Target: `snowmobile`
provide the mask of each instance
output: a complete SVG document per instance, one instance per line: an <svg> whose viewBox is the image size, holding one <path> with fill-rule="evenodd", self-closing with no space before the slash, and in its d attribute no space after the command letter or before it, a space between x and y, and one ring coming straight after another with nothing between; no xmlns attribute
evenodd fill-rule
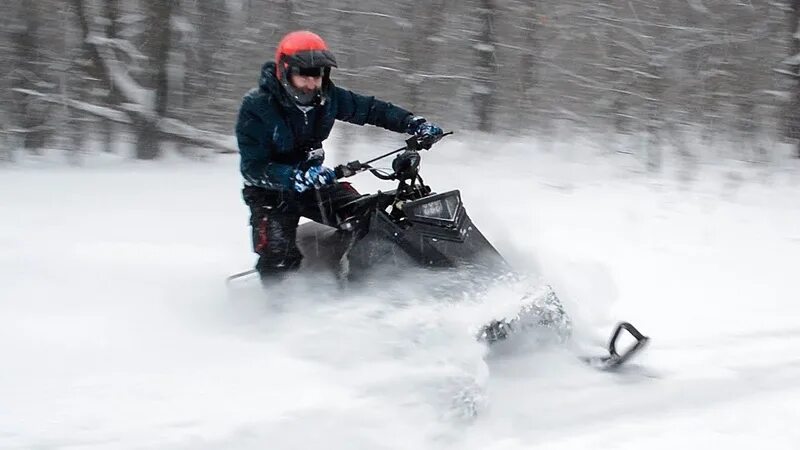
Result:
<svg viewBox="0 0 800 450"><path fill-rule="evenodd" d="M323 269L332 270L340 280L355 281L368 277L380 268L391 271L404 267L421 267L446 274L458 273L455 283L478 283L488 280L498 283L511 282L517 279L514 270L470 219L458 190L436 193L423 180L420 174L421 151L429 149L450 132L435 138L409 137L405 146L362 163L357 160L335 167L336 177L341 180L367 171L381 180L397 182L396 189L361 195L343 204L332 205L333 200L325 197L324 186L317 192L320 209L335 207L341 220L334 224L303 223L297 229L297 245L305 256L304 266L316 270ZM505 340L515 333L531 327L553 328L563 341L571 334L571 322L556 294L547 286L537 291L526 294L520 304L520 311L512 317L493 320L479 330L476 337L490 345ZM648 339L629 323L623 322L616 326L608 345L608 356L582 358L591 365L603 369L612 369L620 366L643 348ZM620 352L617 346L623 330L635 338L635 344ZM374 168L372 163L396 154L390 170ZM437 284L448 277L437 278Z"/></svg>

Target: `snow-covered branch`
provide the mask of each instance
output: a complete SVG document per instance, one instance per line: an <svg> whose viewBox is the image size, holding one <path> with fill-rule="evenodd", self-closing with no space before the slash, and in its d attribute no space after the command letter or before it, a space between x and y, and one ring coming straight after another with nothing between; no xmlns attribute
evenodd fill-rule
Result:
<svg viewBox="0 0 800 450"><path fill-rule="evenodd" d="M233 135L226 135L199 129L176 119L168 118L163 118L157 122L158 129L163 133L184 139L190 142L216 149L218 153L235 153L239 151Z"/></svg>
<svg viewBox="0 0 800 450"><path fill-rule="evenodd" d="M792 93L788 91L770 90L761 90L760 93L764 95L771 96L779 99L783 101L789 101L792 97Z"/></svg>
<svg viewBox="0 0 800 450"><path fill-rule="evenodd" d="M711 14L711 11L703 4L702 0L687 0L687 2L691 8L692 9L697 12L704 14Z"/></svg>
<svg viewBox="0 0 800 450"><path fill-rule="evenodd" d="M170 118L162 118L157 123L157 127L160 132L166 135L199 145L215 149L221 153L234 153L238 151L234 138L231 136L200 129L179 120ZM111 121L130 125L134 122L127 113L116 109L92 104L56 95L48 94L28 89L15 88L13 91L34 97L44 102L62 105Z"/></svg>
<svg viewBox="0 0 800 450"><path fill-rule="evenodd" d="M381 13L366 11L348 10L333 8L328 8L328 10L334 12L343 14L354 15L360 15L392 19L396 19L399 17Z"/></svg>
<svg viewBox="0 0 800 450"><path fill-rule="evenodd" d="M793 78L797 78L800 77L798 74L792 71L784 69L779 69L775 68L777 69L773 69L773 72L783 75L786 75Z"/></svg>
<svg viewBox="0 0 800 450"><path fill-rule="evenodd" d="M109 120L120 123L130 124L132 119L125 113L112 108L92 104L68 98L63 97L59 95L48 94L33 90L18 88L14 88L13 91L34 97L44 102L68 106L74 109L78 110Z"/></svg>
<svg viewBox="0 0 800 450"><path fill-rule="evenodd" d="M783 61L784 64L793 65L800 65L800 53L799 53L790 57Z"/></svg>
<svg viewBox="0 0 800 450"><path fill-rule="evenodd" d="M152 90L142 87L130 74L127 66L118 60L113 49L118 49L130 56L132 60L147 60L147 57L137 50L135 46L125 39L113 39L91 32L86 38L85 42L95 48L99 57L107 72L110 83L120 91L127 101L137 105L135 109L145 116L151 117L155 116L155 94Z"/></svg>
<svg viewBox="0 0 800 450"><path fill-rule="evenodd" d="M105 37L95 33L91 33L86 39L87 43L98 46L104 46L117 49L128 55L133 60L147 60L148 58L137 49L130 41L123 39L117 39Z"/></svg>
<svg viewBox="0 0 800 450"><path fill-rule="evenodd" d="M155 116L155 93L151 90L145 88L138 84L129 73L126 67L107 52L101 52L102 60L106 67L113 83L120 91L124 95L128 101L137 105L137 110L147 116Z"/></svg>

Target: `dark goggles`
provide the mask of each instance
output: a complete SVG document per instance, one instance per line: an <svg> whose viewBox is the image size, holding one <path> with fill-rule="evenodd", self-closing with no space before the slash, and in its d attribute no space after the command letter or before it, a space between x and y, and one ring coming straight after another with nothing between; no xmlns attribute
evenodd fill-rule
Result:
<svg viewBox="0 0 800 450"><path fill-rule="evenodd" d="M292 75L296 75L306 77L322 77L324 73L324 67L317 67L305 68L293 66L289 68L289 73Z"/></svg>

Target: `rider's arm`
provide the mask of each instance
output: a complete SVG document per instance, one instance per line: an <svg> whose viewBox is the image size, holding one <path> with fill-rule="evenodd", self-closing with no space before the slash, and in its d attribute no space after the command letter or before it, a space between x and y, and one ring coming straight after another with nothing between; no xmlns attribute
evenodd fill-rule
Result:
<svg viewBox="0 0 800 450"><path fill-rule="evenodd" d="M249 95L244 98L235 127L241 160L240 169L245 180L252 185L266 188L279 189L289 189L291 176L294 167L290 165L273 163L270 158L274 144L271 139L271 133L267 132L268 126L263 117L256 112L253 104L255 99Z"/></svg>
<svg viewBox="0 0 800 450"><path fill-rule="evenodd" d="M411 112L387 102L368 96L360 95L333 85L333 93L337 110L336 119L360 125L369 124L381 127L396 132L406 132L410 121L413 116Z"/></svg>

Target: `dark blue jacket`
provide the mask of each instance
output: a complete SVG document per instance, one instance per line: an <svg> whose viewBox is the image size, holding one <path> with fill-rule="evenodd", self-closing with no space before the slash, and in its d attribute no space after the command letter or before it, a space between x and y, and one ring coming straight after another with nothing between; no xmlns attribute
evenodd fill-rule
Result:
<svg viewBox="0 0 800 450"><path fill-rule="evenodd" d="M335 120L341 120L360 125L370 124L398 132L405 132L412 116L410 112L386 102L371 97L363 96L335 86L327 80L323 87L324 104L316 106L305 114L291 99L276 77L274 63L266 63L262 68L259 86L246 94L241 105L236 126L236 132L241 159L240 169L247 184L270 189L290 189L292 172L306 159L306 150L320 145L329 135Z"/></svg>

